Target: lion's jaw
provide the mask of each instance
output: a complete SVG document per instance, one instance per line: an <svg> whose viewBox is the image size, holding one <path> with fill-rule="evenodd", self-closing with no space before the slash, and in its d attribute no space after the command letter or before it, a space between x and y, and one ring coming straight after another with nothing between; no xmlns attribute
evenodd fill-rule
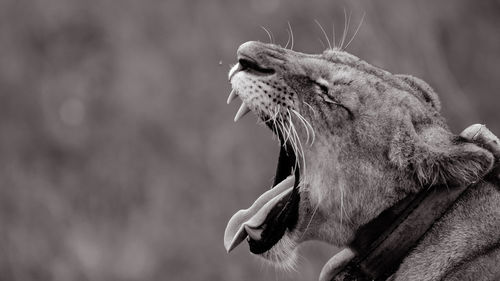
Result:
<svg viewBox="0 0 500 281"><path fill-rule="evenodd" d="M312 239L325 241L341 247L347 244L354 238L357 229L410 192L414 192L431 181L440 182L442 174L427 176L427 170L435 170L435 163L426 159L437 155L446 158L452 138L439 114L439 102L435 94L427 89L417 79L408 81L372 66L351 55L339 50L330 50L320 55L308 55L281 48L275 45L247 41L238 50L239 63L230 71L230 83L243 102L243 111L248 108L264 121L275 120L273 130L285 138L280 138L292 144L300 169L300 197L297 222L286 229L281 239L267 251L261 254L264 258L286 266L293 264L294 250L301 242ZM484 165L480 164L482 173L492 164L485 161ZM485 156L475 146L471 150ZM427 145L428 139L432 139L432 145Z"/></svg>

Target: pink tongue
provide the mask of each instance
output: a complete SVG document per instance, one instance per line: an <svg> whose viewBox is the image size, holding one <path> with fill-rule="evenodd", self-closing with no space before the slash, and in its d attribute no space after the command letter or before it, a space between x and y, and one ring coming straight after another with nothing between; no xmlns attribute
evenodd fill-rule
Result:
<svg viewBox="0 0 500 281"><path fill-rule="evenodd" d="M248 234L247 230L256 230L261 226L271 210L281 199L292 191L294 182L294 176L291 175L274 187L260 196L247 210L240 210L232 216L227 225L224 236L224 245L228 253L229 252L241 243L246 238ZM259 231L255 231L252 235L252 238L257 235L261 235Z"/></svg>

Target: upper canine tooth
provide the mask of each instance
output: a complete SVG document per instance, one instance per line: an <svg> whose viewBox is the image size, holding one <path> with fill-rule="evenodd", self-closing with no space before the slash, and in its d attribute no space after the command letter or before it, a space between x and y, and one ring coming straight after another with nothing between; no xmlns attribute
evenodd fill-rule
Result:
<svg viewBox="0 0 500 281"><path fill-rule="evenodd" d="M241 65L238 62L237 64L233 66L230 70L228 74L228 80L231 81L231 79L238 71L242 69Z"/></svg>
<svg viewBox="0 0 500 281"><path fill-rule="evenodd" d="M230 104L232 100L233 101L236 97L236 91L233 89L230 94L227 100L227 104Z"/></svg>
<svg viewBox="0 0 500 281"><path fill-rule="evenodd" d="M236 114L235 119L234 117L234 122L236 122L242 117L247 114L250 110L247 105L243 102L241 106Z"/></svg>

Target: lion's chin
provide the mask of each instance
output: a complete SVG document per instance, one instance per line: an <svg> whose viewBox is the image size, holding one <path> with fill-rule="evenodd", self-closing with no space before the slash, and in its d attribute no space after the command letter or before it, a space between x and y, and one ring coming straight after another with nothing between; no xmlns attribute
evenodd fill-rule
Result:
<svg viewBox="0 0 500 281"><path fill-rule="evenodd" d="M296 177L291 175L274 187L263 194L247 209L239 211L232 216L227 225L224 236L224 244L228 253L246 239L250 247L250 251L255 254L262 254L268 251L272 248L288 233L295 227L298 217L298 207L300 198L297 186Z"/></svg>
<svg viewBox="0 0 500 281"><path fill-rule="evenodd" d="M291 271L295 270L298 263L298 257L297 250L298 246L294 239L292 239L293 235L287 231L283 237L269 250L257 256L262 257L267 263L281 270L286 271Z"/></svg>

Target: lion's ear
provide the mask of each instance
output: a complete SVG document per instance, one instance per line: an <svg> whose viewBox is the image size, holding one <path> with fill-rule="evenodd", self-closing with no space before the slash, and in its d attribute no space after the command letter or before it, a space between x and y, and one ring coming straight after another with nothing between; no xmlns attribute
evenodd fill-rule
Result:
<svg viewBox="0 0 500 281"><path fill-rule="evenodd" d="M415 148L415 153L411 163L415 170L415 175L418 181L424 186L428 186L436 184L441 184L450 186L463 185L467 185L476 182L488 172L492 169L494 158L490 152L474 144L465 142L457 137L454 138L448 134L444 128L436 127L426 130L419 135L419 141Z"/></svg>
<svg viewBox="0 0 500 281"><path fill-rule="evenodd" d="M417 181L423 186L428 186L438 184L453 186L470 184L478 180L491 170L494 160L493 155L488 151L474 144L453 136L448 130L437 125L422 129L417 132L414 127L407 122L406 126L401 126L394 135L390 144L389 155L391 162L401 168L413 171Z"/></svg>
<svg viewBox="0 0 500 281"><path fill-rule="evenodd" d="M439 99L437 95L431 87L424 81L416 77L409 75L398 74L397 76L410 86L414 91L412 94L416 95L420 99L424 101L427 104L433 107L436 111L440 111L441 107Z"/></svg>

